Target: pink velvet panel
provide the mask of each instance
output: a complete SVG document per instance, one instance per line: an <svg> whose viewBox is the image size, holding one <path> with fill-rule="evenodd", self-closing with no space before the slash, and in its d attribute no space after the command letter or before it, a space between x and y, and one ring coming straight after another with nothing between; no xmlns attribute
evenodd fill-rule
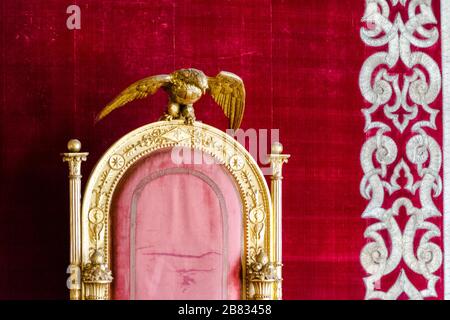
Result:
<svg viewBox="0 0 450 320"><path fill-rule="evenodd" d="M168 149L154 153L137 163L121 181L114 196L112 215L112 252L114 281L113 286L113 299L241 299L241 267L242 225L241 202L236 187L225 168L219 164L214 164L211 157L196 150L193 159L204 159L203 164L176 164L171 157L171 150Z"/></svg>

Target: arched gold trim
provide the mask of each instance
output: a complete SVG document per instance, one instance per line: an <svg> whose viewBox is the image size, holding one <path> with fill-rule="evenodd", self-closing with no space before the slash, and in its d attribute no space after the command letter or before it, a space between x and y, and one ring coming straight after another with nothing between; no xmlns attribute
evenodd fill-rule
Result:
<svg viewBox="0 0 450 320"><path fill-rule="evenodd" d="M82 237L82 257L83 277L82 298L109 298L109 290L110 274L104 269L111 268L110 249L110 207L115 188L127 169L139 160L157 150L172 147L180 147L195 148L211 155L220 163L224 165L234 178L239 190L243 208L244 244L245 256L244 254L242 284L244 289L242 299L249 299L253 297L253 289L250 285L250 281L260 281L260 274L254 272L256 265L261 264L258 260L263 254L272 257L274 249L273 237L271 229L273 222L272 206L269 190L263 174L254 159L241 144L225 133L211 126L197 122L192 125L186 125L181 121L161 121L146 125L131 132L120 139L104 154L95 167L87 183L82 205L81 225ZM270 285L269 292L270 298L276 298L276 285ZM97 287L89 287L93 283L97 283L105 286L103 294ZM88 273L92 270L96 271L95 275ZM104 264L105 268L101 268L99 264Z"/></svg>

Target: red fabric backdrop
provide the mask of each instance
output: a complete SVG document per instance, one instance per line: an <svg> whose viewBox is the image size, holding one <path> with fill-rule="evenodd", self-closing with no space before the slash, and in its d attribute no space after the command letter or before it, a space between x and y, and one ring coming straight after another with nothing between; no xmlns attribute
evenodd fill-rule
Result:
<svg viewBox="0 0 450 320"><path fill-rule="evenodd" d="M221 70L233 71L244 79L248 95L243 128L279 128L282 142L293 158L285 168L284 201L284 299L360 299L364 297L363 270L359 262L359 253L364 244L363 233L367 223L360 218L366 203L359 194L359 184L362 174L359 168L359 152L364 141L362 109L363 103L358 86L358 77L361 66L368 53L359 37L360 20L364 11L364 1L346 0L258 1L254 0L211 1L201 0L179 1L165 0L155 1L105 0L65 1L9 0L0 3L1 45L1 81L0 175L1 179L0 206L0 298L67 298L66 271L69 255L69 233L67 168L59 156L69 138L78 137L91 156L83 168L85 179L98 158L117 139L131 130L159 118L166 103L163 92L115 112L98 124L94 124L95 114L125 86L145 76L170 72L181 67L196 67L213 76ZM209 97L197 103L197 118L225 130L227 121ZM70 31L66 27L66 7L74 3L81 7L81 30Z"/></svg>

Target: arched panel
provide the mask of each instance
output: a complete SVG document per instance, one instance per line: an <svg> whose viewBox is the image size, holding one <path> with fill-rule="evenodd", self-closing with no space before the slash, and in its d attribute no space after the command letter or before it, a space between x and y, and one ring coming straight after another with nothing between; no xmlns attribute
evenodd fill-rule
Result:
<svg viewBox="0 0 450 320"><path fill-rule="evenodd" d="M205 158L208 163L190 164L184 163L176 164L171 160L172 149L165 149L153 153L135 164L121 180L114 193L111 212L112 232L112 268L115 272L115 280L112 287L112 299L174 299L178 300L201 299L241 299L242 207L238 191L226 169L212 161L211 157L196 150L193 153L196 158Z"/></svg>

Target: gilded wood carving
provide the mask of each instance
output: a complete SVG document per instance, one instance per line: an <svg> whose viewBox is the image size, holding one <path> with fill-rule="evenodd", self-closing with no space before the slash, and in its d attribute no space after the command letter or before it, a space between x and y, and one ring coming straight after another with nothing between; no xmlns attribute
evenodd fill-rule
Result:
<svg viewBox="0 0 450 320"><path fill-rule="evenodd" d="M100 112L97 119L100 120L116 109L125 105L134 100L145 98L156 93L159 88L163 88L168 94L169 99L167 111L163 116L161 120L166 120L183 119L186 124L192 124L195 120L195 116L193 104L199 100L205 93L210 93L213 98L221 107L225 115L229 118L230 128L237 129L240 125L243 117L245 106L245 89L242 79L233 73L222 71L215 77L207 77L202 71L191 68L178 70L168 75L158 75L145 78L134 83L123 91Z"/></svg>
<svg viewBox="0 0 450 320"><path fill-rule="evenodd" d="M162 121L149 124L133 131L122 138L111 147L100 160L94 170L87 184L82 205L81 225L82 231L82 258L83 276L82 297L90 299L110 299L109 285L115 270L111 270L110 243L110 211L115 188L126 171L135 163L159 149L175 147L184 147L197 149L213 156L215 160L224 165L234 178L239 191L243 207L243 223L245 236L243 247L245 254L243 258L243 299L258 298L253 292L259 288L255 282L252 287L249 282L263 280L267 282L264 298L276 299L277 286L272 283L277 279L272 271L276 263L272 266L268 259L274 256L274 238L270 226L275 223L273 215L270 194L264 177L255 161L242 145L225 133L208 125L196 122L192 125L187 125L182 120Z"/></svg>

